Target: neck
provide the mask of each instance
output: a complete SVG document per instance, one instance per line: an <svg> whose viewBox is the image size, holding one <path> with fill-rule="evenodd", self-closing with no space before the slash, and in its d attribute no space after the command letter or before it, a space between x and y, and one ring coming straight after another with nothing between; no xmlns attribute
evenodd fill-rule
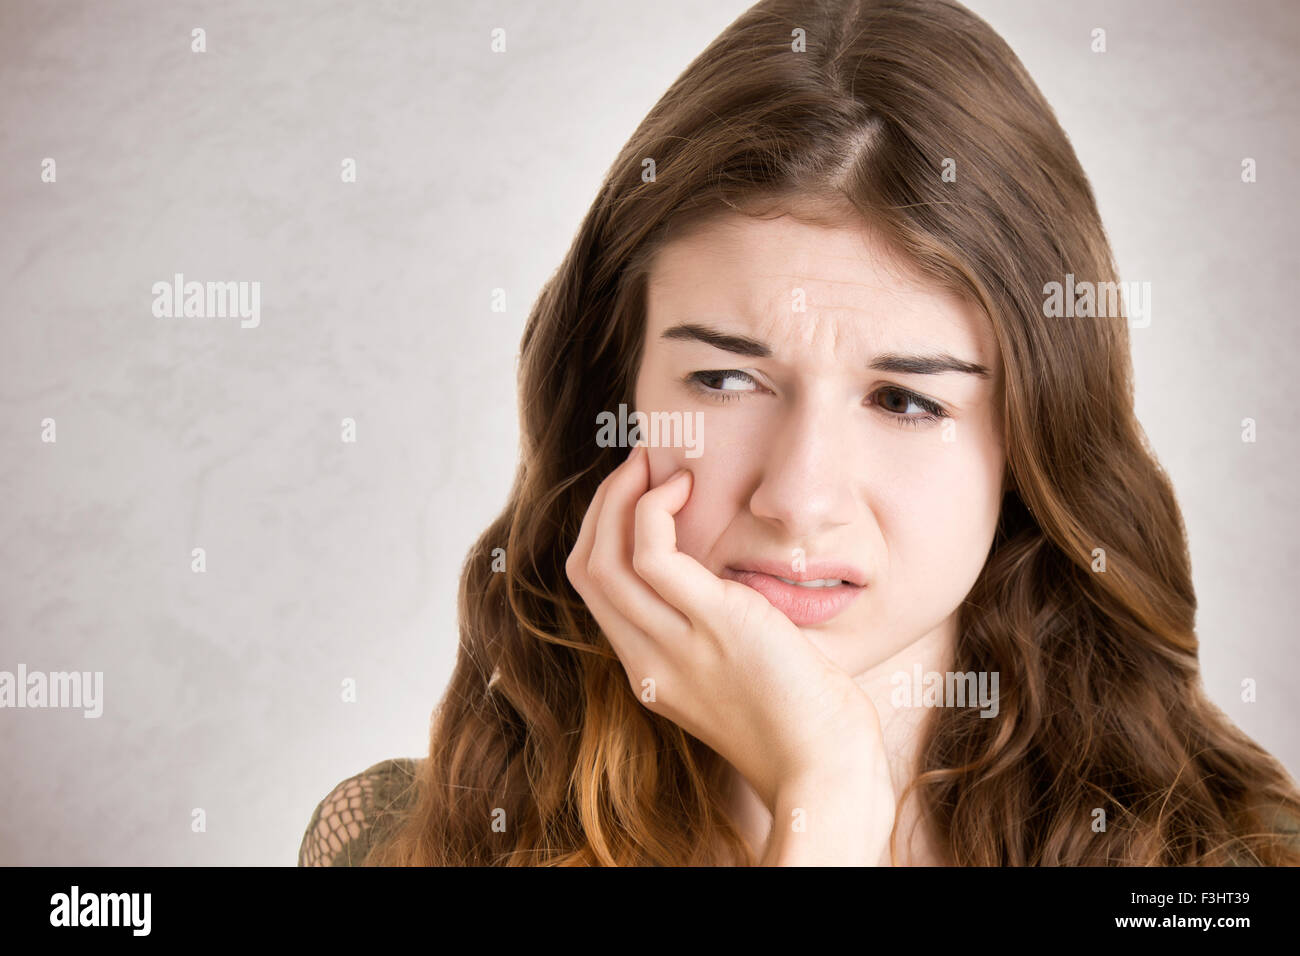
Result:
<svg viewBox="0 0 1300 956"><path fill-rule="evenodd" d="M890 678L898 672L906 673L910 682L914 666L919 663L923 672L950 670L955 644L956 612L943 624L886 660L855 676L854 681L872 700L878 713L895 796L900 796L914 777L920 742L931 715L929 709L921 706L897 707L890 701L895 685ZM772 815L746 780L730 767L727 773L732 817L758 860L770 834ZM898 862L902 865L933 865L942 861L922 820L913 795L897 810ZM887 866L890 862L887 850L880 863Z"/></svg>

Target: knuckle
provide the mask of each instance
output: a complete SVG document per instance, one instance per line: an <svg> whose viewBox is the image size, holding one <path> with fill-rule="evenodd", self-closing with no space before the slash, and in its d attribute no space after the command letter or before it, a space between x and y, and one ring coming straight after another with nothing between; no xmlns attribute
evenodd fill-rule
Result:
<svg viewBox="0 0 1300 956"><path fill-rule="evenodd" d="M589 580L594 584L600 587L605 587L608 581L609 572L607 563L600 559L597 555L593 553L586 566L586 573Z"/></svg>
<svg viewBox="0 0 1300 956"><path fill-rule="evenodd" d="M566 564L566 574L574 589L581 594L590 589L591 581L587 571L587 562L572 557Z"/></svg>
<svg viewBox="0 0 1300 956"><path fill-rule="evenodd" d="M643 578L648 578L653 573L654 565L653 561L649 560L644 552L638 550L633 552L632 561L633 570Z"/></svg>

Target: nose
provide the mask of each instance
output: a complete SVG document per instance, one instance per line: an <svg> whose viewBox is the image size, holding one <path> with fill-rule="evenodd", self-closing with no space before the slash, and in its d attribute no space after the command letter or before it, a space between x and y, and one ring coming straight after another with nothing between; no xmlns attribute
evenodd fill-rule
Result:
<svg viewBox="0 0 1300 956"><path fill-rule="evenodd" d="M792 406L775 427L761 451L763 459L759 467L759 482L750 499L749 508L755 516L781 526L789 539L811 539L831 529L853 522L857 507L853 469L851 407L809 394Z"/></svg>

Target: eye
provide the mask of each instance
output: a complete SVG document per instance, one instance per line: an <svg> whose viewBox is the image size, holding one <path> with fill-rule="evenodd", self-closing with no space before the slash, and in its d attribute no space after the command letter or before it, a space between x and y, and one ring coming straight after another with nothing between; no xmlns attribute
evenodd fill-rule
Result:
<svg viewBox="0 0 1300 956"><path fill-rule="evenodd" d="M891 396L883 403L877 402L885 413L899 424L908 427L915 427L949 417L948 413L939 405L930 399L910 391L893 386L884 386L873 394ZM916 415L906 414L906 410L913 406L920 408L926 414ZM900 401L903 409L901 413L890 408L891 403L896 409Z"/></svg>
<svg viewBox="0 0 1300 956"><path fill-rule="evenodd" d="M756 380L746 373L738 370L706 370L689 373L684 380L693 390L711 400L723 402L738 400L740 396L735 392L753 392L755 388L737 388L724 385L719 387L709 383L741 380L757 386Z"/></svg>
<svg viewBox="0 0 1300 956"><path fill-rule="evenodd" d="M936 422L949 416L945 409L937 403L919 394L894 386L883 386L873 394L887 396L884 402L876 402L887 417L906 427L913 427ZM740 370L706 370L689 373L683 380L696 392L713 401L728 402L739 400L741 394L757 391L760 386L752 376ZM749 383L753 388L727 386L727 382ZM907 410L915 405L924 414L908 414Z"/></svg>

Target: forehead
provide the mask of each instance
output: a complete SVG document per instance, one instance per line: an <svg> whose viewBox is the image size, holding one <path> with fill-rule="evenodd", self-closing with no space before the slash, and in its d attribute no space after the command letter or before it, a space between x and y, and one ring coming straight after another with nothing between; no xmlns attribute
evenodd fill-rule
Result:
<svg viewBox="0 0 1300 956"><path fill-rule="evenodd" d="M999 365L990 321L975 304L925 278L862 220L848 218L807 220L788 214L763 219L729 211L698 224L660 249L649 269L647 291L648 331L652 339L667 325L691 321L742 331L771 344L776 353L804 348L819 351L865 353L904 349L941 348L994 369Z"/></svg>

